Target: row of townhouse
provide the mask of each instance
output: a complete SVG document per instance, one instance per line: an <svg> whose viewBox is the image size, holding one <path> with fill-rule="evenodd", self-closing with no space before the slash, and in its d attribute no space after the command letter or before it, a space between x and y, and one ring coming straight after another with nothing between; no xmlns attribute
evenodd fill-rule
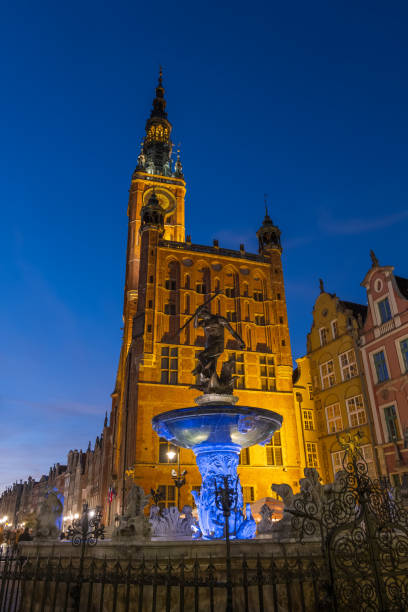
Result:
<svg viewBox="0 0 408 612"><path fill-rule="evenodd" d="M103 476L106 471L105 463L110 455L109 450L109 443L103 442L106 436L109 440L107 421L105 417L104 433L97 437L92 450L90 442L86 451L70 450L67 457L67 465L56 464L50 468L48 475L44 475L37 481L30 476L25 482L16 483L4 490L0 497L0 522L3 526L20 527L24 524L33 525L33 520L46 496L51 491L57 492L64 506L62 526L63 530L71 523L73 518L78 518L82 511L83 504L87 503L90 510L102 507L107 485Z"/></svg>
<svg viewBox="0 0 408 612"><path fill-rule="evenodd" d="M367 306L341 300L334 294L326 292L320 280L320 293L313 308L313 324L307 340L307 359L309 363L314 406L315 426L318 435L319 466L324 482L332 481L336 472L342 469L343 451L338 438L343 432L360 433L362 453L367 463L369 474L374 477L388 476L394 485L400 484L408 476L408 280L394 275L392 266L381 266L371 251L372 265L361 284L367 290Z"/></svg>

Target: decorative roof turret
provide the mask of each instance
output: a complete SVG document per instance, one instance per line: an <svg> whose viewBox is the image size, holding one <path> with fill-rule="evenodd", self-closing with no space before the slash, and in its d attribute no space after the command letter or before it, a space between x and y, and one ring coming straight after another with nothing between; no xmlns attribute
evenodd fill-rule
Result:
<svg viewBox="0 0 408 612"><path fill-rule="evenodd" d="M156 88L156 95L153 101L153 107L149 118L146 123L146 135L143 142L142 150L138 157L138 161L136 171L143 171L151 174L165 176L172 176L171 160L172 148L172 144L170 137L172 126L167 118L166 103L162 78L162 69L160 68L158 84Z"/></svg>
<svg viewBox="0 0 408 612"><path fill-rule="evenodd" d="M266 252L270 250L278 250L281 254L282 250L280 238L281 233L279 228L275 226L272 220L269 216L267 206L265 202L265 217L261 226L257 233L259 244L259 251L261 254Z"/></svg>
<svg viewBox="0 0 408 612"><path fill-rule="evenodd" d="M162 236L164 232L164 212L162 207L158 199L154 190L153 190L146 205L143 206L141 210L141 220L140 233L147 229L157 229Z"/></svg>

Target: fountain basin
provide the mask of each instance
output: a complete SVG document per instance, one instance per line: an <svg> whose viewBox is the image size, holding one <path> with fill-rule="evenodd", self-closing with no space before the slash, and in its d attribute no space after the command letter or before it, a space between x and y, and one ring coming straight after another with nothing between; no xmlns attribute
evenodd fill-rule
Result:
<svg viewBox="0 0 408 612"><path fill-rule="evenodd" d="M264 409L242 406L220 405L209 405L211 406L178 409L162 413L154 417L152 421L153 429L161 436L181 447L191 449L195 452L204 446L213 445L231 445L238 450L258 444L264 444L270 440L276 430L281 427L283 418L277 413Z"/></svg>
<svg viewBox="0 0 408 612"><path fill-rule="evenodd" d="M152 420L152 426L158 435L179 446L193 450L196 456L197 463L202 479L201 493L193 492L198 509L198 515L201 534L204 539L215 539L227 537L241 539L247 539L255 537L256 525L251 515L249 503L244 518L242 490L237 473L240 449L255 445L267 443L282 424L282 416L272 411L244 406L233 406L229 404L210 405L173 410L155 416ZM221 507L219 491L226 486L231 493L232 505L228 516Z"/></svg>

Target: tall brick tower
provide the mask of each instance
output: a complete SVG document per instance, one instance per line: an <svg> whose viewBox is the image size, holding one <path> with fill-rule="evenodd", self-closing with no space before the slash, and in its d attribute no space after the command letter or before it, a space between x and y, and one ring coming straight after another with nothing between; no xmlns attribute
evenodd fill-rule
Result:
<svg viewBox="0 0 408 612"><path fill-rule="evenodd" d="M199 305L213 297L211 309L228 319L246 344L244 351L233 338L228 338L222 361L236 354L236 390L240 404L274 410L284 416L283 427L266 447L255 446L241 452L240 473L245 502L271 496L270 483L286 482L297 488L303 467L300 450L300 432L293 403L292 364L281 257L280 231L267 214L258 232L259 254L247 253L243 244L238 250L220 248L217 240L210 246L198 245L185 238L184 213L185 184L179 155L172 163L171 125L167 117L161 71L151 114L146 124L146 134L131 183L128 211L129 218L124 305L124 333L109 427L112 443L108 483L116 495L105 509L106 519L111 522L115 513L121 512L126 491L132 482L125 472L132 467L134 480L147 491L159 488L162 495L161 505L173 505L177 499L171 471L178 465L187 470L186 483L181 492L181 505L193 503L191 489L200 487L200 477L192 451L174 448L156 435L151 426L151 417L166 410L191 406L199 392L192 387L196 382L193 373L197 354L203 345L203 332L190 324L180 331Z"/></svg>

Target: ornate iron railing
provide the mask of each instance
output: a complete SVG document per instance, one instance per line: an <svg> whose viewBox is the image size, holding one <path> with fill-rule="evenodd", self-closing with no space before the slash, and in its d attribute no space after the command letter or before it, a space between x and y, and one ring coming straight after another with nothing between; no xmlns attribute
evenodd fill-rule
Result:
<svg viewBox="0 0 408 612"><path fill-rule="evenodd" d="M86 557L81 565L79 557L62 558L56 556L27 558L12 554L0 557L0 612L7 612L60 612L65 611L148 612L211 612L225 610L228 584L225 559L192 560L180 559L146 560L112 560ZM314 612L321 608L320 598L325 583L324 568L321 559L267 557L247 558L242 557L231 557L232 603L233 611L252 612L267 612L299 610Z"/></svg>

